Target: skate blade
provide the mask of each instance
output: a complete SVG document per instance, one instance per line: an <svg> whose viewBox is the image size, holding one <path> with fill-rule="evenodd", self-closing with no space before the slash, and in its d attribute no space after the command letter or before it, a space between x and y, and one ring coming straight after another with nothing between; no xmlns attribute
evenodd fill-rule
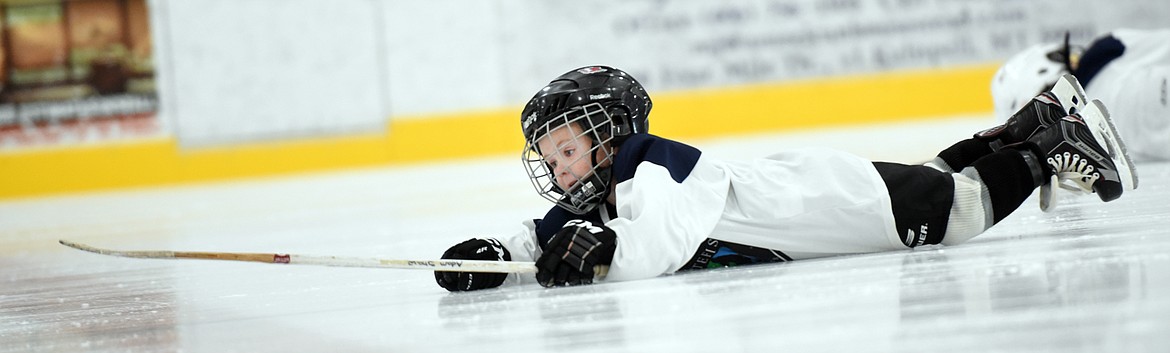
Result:
<svg viewBox="0 0 1170 353"><path fill-rule="evenodd" d="M1072 74L1064 74L1054 85L1050 91L1054 94L1061 105L1064 108L1067 115L1071 115L1075 113L1083 111L1088 103L1084 90L1077 79Z"/></svg>
<svg viewBox="0 0 1170 353"><path fill-rule="evenodd" d="M1118 170L1119 176L1124 188L1128 190L1135 190L1138 185L1138 177L1135 165L1128 154L1127 148L1117 132L1106 107L1098 99L1093 99L1081 116L1089 127L1095 139L1105 147Z"/></svg>
<svg viewBox="0 0 1170 353"><path fill-rule="evenodd" d="M1050 212L1055 205L1054 195L1052 191L1052 185L1059 182L1056 176L1054 174L1048 184L1041 185L1039 188L1039 206L1042 212Z"/></svg>

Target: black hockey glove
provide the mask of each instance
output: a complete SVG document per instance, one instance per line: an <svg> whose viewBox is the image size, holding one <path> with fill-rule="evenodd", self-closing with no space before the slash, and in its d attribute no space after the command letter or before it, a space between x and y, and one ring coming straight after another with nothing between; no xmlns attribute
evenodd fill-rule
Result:
<svg viewBox="0 0 1170 353"><path fill-rule="evenodd" d="M579 220L571 220L551 238L543 253L536 262L538 271L536 277L539 283L545 287L591 284L595 275L594 265L609 265L612 261L616 248L616 235L613 230L603 225Z"/></svg>
<svg viewBox="0 0 1170 353"><path fill-rule="evenodd" d="M508 273L477 273L442 271L435 271L435 278L439 286L453 292L458 291L467 291L498 287L507 279ZM511 261L510 253L495 239L481 239L473 238L453 246L443 253L442 259Z"/></svg>

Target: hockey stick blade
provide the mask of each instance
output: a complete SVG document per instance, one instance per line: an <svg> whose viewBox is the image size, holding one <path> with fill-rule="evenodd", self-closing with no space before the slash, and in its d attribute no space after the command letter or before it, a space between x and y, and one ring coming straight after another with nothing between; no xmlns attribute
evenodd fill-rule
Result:
<svg viewBox="0 0 1170 353"><path fill-rule="evenodd" d="M444 259L440 260L408 260L305 255L266 253L198 252L189 252L162 250L146 251L130 251L105 249L65 240L58 240L61 245L88 252L110 256L155 259L194 259L255 262L277 264L291 264L344 267L384 268L401 269L417 269L439 271L508 273L536 273L536 268L533 262L463 260Z"/></svg>

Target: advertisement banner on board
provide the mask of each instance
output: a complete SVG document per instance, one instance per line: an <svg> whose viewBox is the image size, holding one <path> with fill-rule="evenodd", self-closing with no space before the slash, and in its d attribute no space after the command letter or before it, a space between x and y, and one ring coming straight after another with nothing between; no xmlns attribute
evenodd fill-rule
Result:
<svg viewBox="0 0 1170 353"><path fill-rule="evenodd" d="M158 136L165 134L157 116L158 104L149 17L146 0L57 0L59 1L0 2L0 46L0 151L93 143Z"/></svg>

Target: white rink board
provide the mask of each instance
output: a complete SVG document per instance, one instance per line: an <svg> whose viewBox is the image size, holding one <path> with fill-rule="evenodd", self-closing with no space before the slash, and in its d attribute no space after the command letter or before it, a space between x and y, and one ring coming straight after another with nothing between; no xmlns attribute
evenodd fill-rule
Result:
<svg viewBox="0 0 1170 353"><path fill-rule="evenodd" d="M1170 2L1108 2L1073 0L962 2L941 0L903 1L808 0L792 1L744 0L709 2L665 2L654 0L599 1L585 6L574 2L411 0L385 2L365 0L320 0L186 1L160 0L150 2L160 86L161 118L184 148L290 138L383 132L389 119L426 119L436 115L521 106L550 79L573 68L589 65L611 65L627 70L653 92L719 88L747 84L808 80L900 70L917 70L997 63L1033 44L1061 39L1067 30L1076 44L1086 44L1094 36L1121 27L1149 28L1166 25L1162 14L1170 12Z"/></svg>
<svg viewBox="0 0 1170 353"><path fill-rule="evenodd" d="M435 258L448 246L472 236L504 234L521 220L542 215L549 205L533 193L519 162L510 156L459 163L65 197L0 203L0 352L86 351L93 352L475 351L480 352L597 352L789 350L796 351L910 351L1159 352L1170 346L1170 248L1170 212L1163 203L1170 195L1170 163L1141 165L1141 189L1105 205L1093 196L1063 197L1055 213L1040 213L1034 198L993 230L963 245L696 272L641 281L552 289L529 285L453 295L435 285L428 271L304 267L190 260L148 260L107 257L66 248L55 243L60 238L111 248L275 252L371 257ZM694 144L724 158L753 157L791 145L824 144L888 160L918 161L982 125L987 119L964 118L922 125L707 140ZM895 150L854 142L863 135L876 142L929 133L915 148Z"/></svg>

